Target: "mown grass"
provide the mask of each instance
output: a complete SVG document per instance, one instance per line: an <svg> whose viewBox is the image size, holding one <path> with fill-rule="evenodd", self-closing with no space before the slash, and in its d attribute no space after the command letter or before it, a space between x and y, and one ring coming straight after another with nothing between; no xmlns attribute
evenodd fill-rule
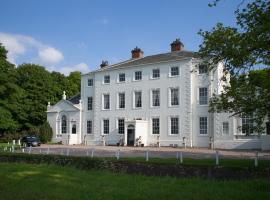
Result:
<svg viewBox="0 0 270 200"><path fill-rule="evenodd" d="M0 163L0 198L8 200L11 199L119 199L162 199L213 199L217 200L230 199L243 199L247 200L262 199L269 199L270 193L270 180L223 181L214 181L198 179L178 179L171 177L151 177L136 175L118 174L106 171L99 171L95 170L85 171L79 170L69 167L60 167L52 165L14 164Z"/></svg>

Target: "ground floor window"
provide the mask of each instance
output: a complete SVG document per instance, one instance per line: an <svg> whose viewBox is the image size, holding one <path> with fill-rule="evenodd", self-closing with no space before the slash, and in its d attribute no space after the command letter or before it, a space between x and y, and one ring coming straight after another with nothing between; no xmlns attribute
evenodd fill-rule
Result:
<svg viewBox="0 0 270 200"><path fill-rule="evenodd" d="M160 125L159 118L152 118L152 134L159 134L160 132Z"/></svg>
<svg viewBox="0 0 270 200"><path fill-rule="evenodd" d="M120 134L124 134L125 130L125 120L123 119L118 119L118 133Z"/></svg>
<svg viewBox="0 0 270 200"><path fill-rule="evenodd" d="M229 122L223 122L223 134L229 134Z"/></svg>
<svg viewBox="0 0 270 200"><path fill-rule="evenodd" d="M200 117L199 122L199 126L200 130L199 128L200 131L199 131L201 135L206 135L208 131L207 128L207 123L208 125L207 118L208 117Z"/></svg>
<svg viewBox="0 0 270 200"><path fill-rule="evenodd" d="M103 134L109 134L109 119L104 119L103 122Z"/></svg>
<svg viewBox="0 0 270 200"><path fill-rule="evenodd" d="M246 117L242 117L242 133L248 135L253 134L254 125L254 121L252 117L253 116L244 116Z"/></svg>
<svg viewBox="0 0 270 200"><path fill-rule="evenodd" d="M171 134L178 134L179 132L179 118L177 117L171 117L170 122L171 120L170 126L171 124Z"/></svg>
<svg viewBox="0 0 270 200"><path fill-rule="evenodd" d="M91 134L92 132L92 121L87 121L87 134Z"/></svg>

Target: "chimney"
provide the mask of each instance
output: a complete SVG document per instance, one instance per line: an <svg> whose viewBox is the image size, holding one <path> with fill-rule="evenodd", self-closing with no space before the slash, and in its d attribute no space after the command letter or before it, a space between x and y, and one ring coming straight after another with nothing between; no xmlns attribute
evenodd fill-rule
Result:
<svg viewBox="0 0 270 200"><path fill-rule="evenodd" d="M100 65L101 68L105 67L109 65L108 61L104 60L102 60L102 63Z"/></svg>
<svg viewBox="0 0 270 200"><path fill-rule="evenodd" d="M180 40L178 37L176 40L171 43L171 52L180 51L182 51L184 49L184 45Z"/></svg>
<svg viewBox="0 0 270 200"><path fill-rule="evenodd" d="M139 48L137 46L131 51L132 55L132 59L142 58L144 56L144 52Z"/></svg>

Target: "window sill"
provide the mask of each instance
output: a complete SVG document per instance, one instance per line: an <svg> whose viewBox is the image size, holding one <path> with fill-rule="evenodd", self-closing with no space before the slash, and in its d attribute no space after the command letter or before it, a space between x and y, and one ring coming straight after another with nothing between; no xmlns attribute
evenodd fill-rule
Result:
<svg viewBox="0 0 270 200"><path fill-rule="evenodd" d="M142 109L142 107L133 107L133 110L138 110Z"/></svg>
<svg viewBox="0 0 270 200"><path fill-rule="evenodd" d="M169 73L168 77L170 78L173 78L180 77L180 75L171 75Z"/></svg>
<svg viewBox="0 0 270 200"><path fill-rule="evenodd" d="M138 82L143 80L141 79L139 80L132 80L132 82Z"/></svg>
<svg viewBox="0 0 270 200"><path fill-rule="evenodd" d="M207 134L198 134L199 137L209 137L209 136L208 132Z"/></svg>
<svg viewBox="0 0 270 200"><path fill-rule="evenodd" d="M177 108L181 106L179 105L170 105L167 107L172 108Z"/></svg>
<svg viewBox="0 0 270 200"><path fill-rule="evenodd" d="M159 80L161 78L159 77L155 78L151 77L150 78L149 80Z"/></svg>
<svg viewBox="0 0 270 200"><path fill-rule="evenodd" d="M125 110L127 108L117 108L117 110Z"/></svg>
<svg viewBox="0 0 270 200"><path fill-rule="evenodd" d="M160 106L151 106L150 109L160 109Z"/></svg>
<svg viewBox="0 0 270 200"><path fill-rule="evenodd" d="M104 82L101 84L106 85L110 85L110 83L104 83Z"/></svg>
<svg viewBox="0 0 270 200"><path fill-rule="evenodd" d="M120 84L126 83L126 81L120 81L122 82L118 81L115 83Z"/></svg>
<svg viewBox="0 0 270 200"><path fill-rule="evenodd" d="M102 109L102 111L110 111L112 109Z"/></svg>

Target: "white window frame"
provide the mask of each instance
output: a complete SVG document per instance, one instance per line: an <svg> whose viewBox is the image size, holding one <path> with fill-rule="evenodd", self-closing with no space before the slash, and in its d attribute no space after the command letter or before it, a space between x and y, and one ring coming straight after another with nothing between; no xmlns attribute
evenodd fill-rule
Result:
<svg viewBox="0 0 270 200"><path fill-rule="evenodd" d="M160 121L160 117L158 116L154 116L156 117L152 117L151 120L151 131L152 129L151 134L154 135L160 135L160 131L161 129L160 125L161 125ZM159 132L158 133L154 133L153 124L154 126L153 121L155 119L159 119L159 125L158 129L159 127Z"/></svg>
<svg viewBox="0 0 270 200"><path fill-rule="evenodd" d="M126 74L123 72L124 73L120 72L122 73L118 73L118 77L117 82L120 83L125 83L126 81ZM124 74L125 78L125 80L124 81L120 81L120 75L121 75Z"/></svg>
<svg viewBox="0 0 270 200"><path fill-rule="evenodd" d="M180 116L178 115L171 115L173 116L169 116L168 119L168 132L169 130L168 135L173 136L179 136L181 131L180 130L180 126L181 128L180 123ZM172 132L171 127L171 119L174 118L178 118L178 132L179 133L175 134L170 133Z"/></svg>
<svg viewBox="0 0 270 200"><path fill-rule="evenodd" d="M110 133L110 122L109 118L103 118L102 121L102 135L109 135ZM105 131L104 126L104 121L107 120L108 120L109 124L108 131L108 133L104 133L104 129Z"/></svg>
<svg viewBox="0 0 270 200"><path fill-rule="evenodd" d="M161 103L161 94L160 90L161 92L160 88L154 88L150 90L150 107L153 108L159 108ZM154 106L153 103L153 99L154 101L153 96L153 91L159 91L159 106Z"/></svg>
<svg viewBox="0 0 270 200"><path fill-rule="evenodd" d="M126 108L126 93L124 92L118 92L117 95L117 109L118 109L122 110ZM125 95L124 102L124 106L125 104L124 108L120 108L120 94L124 94Z"/></svg>
<svg viewBox="0 0 270 200"><path fill-rule="evenodd" d="M230 128L229 123L228 121L223 121L222 124L222 134L227 135L229 135L229 126ZM225 130L224 127L225 127L224 124L227 124L227 133L223 130Z"/></svg>
<svg viewBox="0 0 270 200"><path fill-rule="evenodd" d="M110 93L103 93L102 96L102 110L110 110L111 108L111 101L110 103L111 99L110 101L111 97L110 99ZM105 95L109 95L109 108L107 108L109 109L105 108Z"/></svg>
<svg viewBox="0 0 270 200"><path fill-rule="evenodd" d="M241 133L242 135L246 135L248 133L243 132L243 122L244 120L248 120L252 122L247 123L245 124L249 124L248 125L253 127L254 129L254 122L252 114L251 116L244 116L240 118L241 122ZM257 133L253 132L255 131L251 129L252 132L248 134L250 135L253 135Z"/></svg>
<svg viewBox="0 0 270 200"><path fill-rule="evenodd" d="M144 100L142 99L143 95L142 90L136 90L134 91L133 92L133 109L142 109L143 103L142 101ZM135 99L136 101L135 94L136 92L140 92L141 94L141 107L136 107L136 103Z"/></svg>
<svg viewBox="0 0 270 200"><path fill-rule="evenodd" d="M110 75L104 75L103 78L103 84L108 85L112 82L111 81ZM105 81L105 77L109 77L109 82L107 84Z"/></svg>
<svg viewBox="0 0 270 200"><path fill-rule="evenodd" d="M198 67L198 75L201 75L209 73L208 72L207 65L201 64L199 64ZM206 68L206 72L202 72L201 74L200 69L201 66L205 66Z"/></svg>
<svg viewBox="0 0 270 200"><path fill-rule="evenodd" d="M180 67L178 66L170 66L169 71L169 77L179 77L180 75ZM172 68L178 68L178 75L172 75Z"/></svg>
<svg viewBox="0 0 270 200"><path fill-rule="evenodd" d="M180 105L180 88L178 87L169 87L168 90L168 101L169 107L179 107ZM171 92L172 89L178 89L178 105L172 105Z"/></svg>
<svg viewBox="0 0 270 200"><path fill-rule="evenodd" d="M94 82L93 78L88 78L87 81L87 87L93 87L94 83ZM89 81L92 80L92 85L89 85Z"/></svg>
<svg viewBox="0 0 270 200"><path fill-rule="evenodd" d="M151 74L150 78L156 80L154 79L159 79L160 77L160 68L153 68L151 72ZM158 77L154 77L153 74L154 76L154 70L159 70L159 76Z"/></svg>
<svg viewBox="0 0 270 200"><path fill-rule="evenodd" d="M125 133L125 118L121 117L119 117L119 119L118 117L116 121L117 133L119 135L124 135ZM119 131L119 120L124 120L124 132L120 134Z"/></svg>
<svg viewBox="0 0 270 200"><path fill-rule="evenodd" d="M199 87L198 90L198 105L203 106L208 106L209 102L209 88L208 87ZM200 89L205 89L206 88L207 90L207 94L206 92L207 96L207 99L206 104L201 104L200 93Z"/></svg>
<svg viewBox="0 0 270 200"><path fill-rule="evenodd" d="M87 120L86 129L86 133L89 134L93 134L93 121L91 120ZM88 122L90 122L91 126L90 125L90 129L88 129ZM90 130L90 132L87 131Z"/></svg>
<svg viewBox="0 0 270 200"><path fill-rule="evenodd" d="M93 110L93 98L94 97L90 96L88 97L87 98L87 111L89 111ZM90 106L90 110L89 108Z"/></svg>
<svg viewBox="0 0 270 200"><path fill-rule="evenodd" d="M133 77L133 81L138 81L142 81L143 76L142 71L143 70L136 70L138 71L134 71ZM137 80L136 77L136 73L139 72L141 73L141 79L139 79Z"/></svg>
<svg viewBox="0 0 270 200"><path fill-rule="evenodd" d="M198 119L198 128L199 136L208 136L209 134L209 120L207 116L199 116ZM206 119L207 124L206 129L207 127L206 134L201 134L200 119L202 118L206 118L207 120Z"/></svg>

